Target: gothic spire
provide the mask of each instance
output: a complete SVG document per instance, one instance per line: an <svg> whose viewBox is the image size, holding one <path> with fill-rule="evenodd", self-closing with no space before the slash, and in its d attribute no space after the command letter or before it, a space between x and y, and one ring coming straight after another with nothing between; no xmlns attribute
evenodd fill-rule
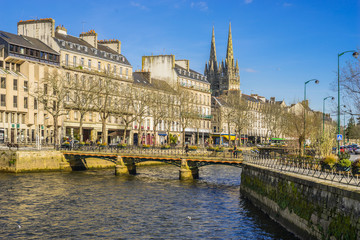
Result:
<svg viewBox="0 0 360 240"><path fill-rule="evenodd" d="M214 27L213 25L212 34L211 46L210 55L210 62L214 62L216 66L217 61L216 54L215 38Z"/></svg>
<svg viewBox="0 0 360 240"><path fill-rule="evenodd" d="M228 61L226 62L230 65L231 64L233 64L233 47L232 43L231 26L231 21L229 24L229 31L228 38L227 49L226 58Z"/></svg>

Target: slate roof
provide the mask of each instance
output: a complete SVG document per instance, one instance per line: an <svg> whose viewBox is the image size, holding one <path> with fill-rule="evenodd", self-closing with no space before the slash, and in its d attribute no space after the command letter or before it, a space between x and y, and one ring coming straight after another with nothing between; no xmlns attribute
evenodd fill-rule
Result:
<svg viewBox="0 0 360 240"><path fill-rule="evenodd" d="M133 79L134 84L139 85L144 87L153 88L153 89L165 91L174 93L176 91L165 81L152 78L150 83L141 73L137 72L133 72Z"/></svg>
<svg viewBox="0 0 360 240"><path fill-rule="evenodd" d="M44 43L38 39L26 36L18 35L2 31L0 31L0 38L1 38L5 41L11 44L23 47L37 50L49 53L56 55L60 55L59 53L55 51Z"/></svg>
<svg viewBox="0 0 360 240"><path fill-rule="evenodd" d="M197 72L191 69L190 68L188 72L187 69L186 69L182 67L177 64L175 64L175 70L178 75L189 78L206 83L210 84L209 83L206 79L204 75ZM199 79L195 76L199 75ZM190 77L188 74L190 71ZM202 77L204 78L201 79L201 77ZM185 70L185 74L184 72Z"/></svg>
<svg viewBox="0 0 360 240"><path fill-rule="evenodd" d="M69 35L67 35L56 32L55 35L55 39L58 43L60 47L60 48L81 53L87 55L91 55L91 56L100 58L120 63L131 66L131 65L125 56L121 54L119 54L115 51L108 47L100 44L97 45L97 49L96 49L91 45L84 40L80 38ZM72 43L72 48L70 44L70 43ZM106 57L104 54L106 51Z"/></svg>

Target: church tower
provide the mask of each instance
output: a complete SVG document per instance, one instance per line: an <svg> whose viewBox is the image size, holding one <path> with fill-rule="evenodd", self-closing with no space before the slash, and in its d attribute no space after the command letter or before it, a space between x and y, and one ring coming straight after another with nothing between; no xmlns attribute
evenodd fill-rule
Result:
<svg viewBox="0 0 360 240"><path fill-rule="evenodd" d="M231 22L229 25L229 30L227 48L226 57L225 62L217 63L216 54L215 39L214 26L213 28L211 44L210 55L209 62L205 64L205 69L204 73L208 80L211 84L212 93L214 96L218 96L230 90L240 90L240 83L239 68L237 60L234 63L233 49L231 29Z"/></svg>

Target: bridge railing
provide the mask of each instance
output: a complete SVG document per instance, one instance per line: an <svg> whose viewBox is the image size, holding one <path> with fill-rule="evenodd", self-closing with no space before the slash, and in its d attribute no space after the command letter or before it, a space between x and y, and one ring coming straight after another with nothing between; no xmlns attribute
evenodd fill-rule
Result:
<svg viewBox="0 0 360 240"><path fill-rule="evenodd" d="M360 186L360 175L358 171L354 171L354 169L348 168L341 168L335 165L331 166L331 167L323 165L319 159L302 157L298 157L287 155L263 155L253 151L247 151L243 153L243 157L244 161L250 163L266 167L277 170L283 172L288 172L295 173L321 179L327 180L344 184L356 186Z"/></svg>
<svg viewBox="0 0 360 240"><path fill-rule="evenodd" d="M197 157L210 157L232 159L240 159L242 155L240 151L234 153L232 149L226 149L222 151L210 151L205 148L199 148L195 150L191 149L187 151L183 148L170 148L164 149L157 147L151 147L147 148L134 146L128 146L123 148L113 147L89 146L82 146L82 147L70 149L62 149L68 151L73 151L94 152L111 153L123 155L129 154L134 155L142 155L163 156L167 156L182 157L186 156Z"/></svg>

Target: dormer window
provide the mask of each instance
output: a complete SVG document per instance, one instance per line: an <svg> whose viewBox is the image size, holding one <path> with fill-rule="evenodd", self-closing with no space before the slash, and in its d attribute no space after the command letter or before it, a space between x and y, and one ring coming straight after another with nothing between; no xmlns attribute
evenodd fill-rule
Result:
<svg viewBox="0 0 360 240"><path fill-rule="evenodd" d="M65 43L67 42L63 41L62 42L62 46L65 47Z"/></svg>
<svg viewBox="0 0 360 240"><path fill-rule="evenodd" d="M81 50L81 46L79 45L77 45L77 50Z"/></svg>
<svg viewBox="0 0 360 240"><path fill-rule="evenodd" d="M88 49L85 45L84 47L84 51L87 52L88 50Z"/></svg>
<svg viewBox="0 0 360 240"><path fill-rule="evenodd" d="M71 43L69 43L69 47L72 48L73 48L73 44Z"/></svg>

